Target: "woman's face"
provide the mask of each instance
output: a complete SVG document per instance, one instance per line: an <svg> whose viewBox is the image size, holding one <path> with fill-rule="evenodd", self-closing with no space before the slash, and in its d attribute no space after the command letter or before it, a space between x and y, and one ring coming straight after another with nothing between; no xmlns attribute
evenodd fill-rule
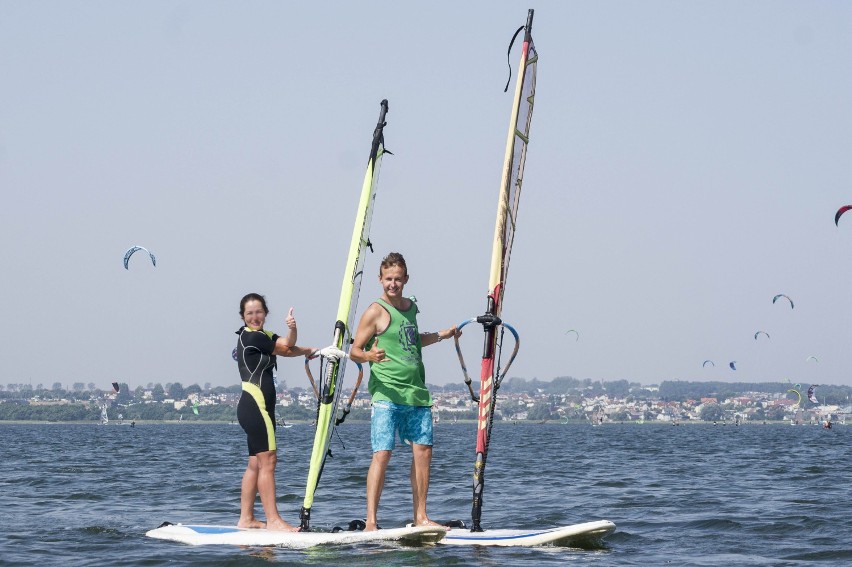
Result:
<svg viewBox="0 0 852 567"><path fill-rule="evenodd" d="M265 321L266 313L262 304L259 300L250 300L245 303L243 315L243 319L246 325L253 330L259 330L263 328Z"/></svg>

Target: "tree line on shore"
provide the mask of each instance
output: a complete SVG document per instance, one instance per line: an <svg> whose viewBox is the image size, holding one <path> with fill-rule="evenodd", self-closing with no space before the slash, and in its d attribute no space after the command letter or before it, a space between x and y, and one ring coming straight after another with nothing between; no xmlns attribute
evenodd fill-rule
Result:
<svg viewBox="0 0 852 567"><path fill-rule="evenodd" d="M165 421L236 421L236 399L241 390L239 385L211 388L209 382L202 387L196 384L184 387L178 382L165 384L152 384L132 390L123 382L116 393L95 388L93 384L75 383L71 390L64 390L58 382L48 389L21 384L0 385L0 421L98 421L101 417L101 405L107 403L109 419ZM806 391L807 386L786 382L748 383L665 381L657 387L645 386L625 380L599 381L569 377L558 377L548 382L536 379L508 378L502 384L498 392L506 394L526 394L532 396L558 396L567 395L589 398L605 395L612 399L642 399L680 402L712 397L722 400L757 392L795 397L790 391L797 387ZM190 405L175 409L173 404L143 403L147 391L148 401L183 400L192 395L211 395L233 394L233 403L207 404L196 408L197 415ZM819 401L824 404L848 405L852 388L845 386L820 385L818 392ZM286 421L312 421L316 410L295 404L276 407L278 417ZM558 418L550 409L552 405L545 402L536 404L528 413L528 421ZM437 412L441 419L476 419L476 408L472 405L463 411ZM464 396L468 389L462 382L441 386L429 385L433 393L456 393ZM354 421L369 421L369 409L355 407L347 419ZM306 391L300 387L290 391L297 395ZM802 391L804 404L812 405ZM475 382L474 391L479 389Z"/></svg>

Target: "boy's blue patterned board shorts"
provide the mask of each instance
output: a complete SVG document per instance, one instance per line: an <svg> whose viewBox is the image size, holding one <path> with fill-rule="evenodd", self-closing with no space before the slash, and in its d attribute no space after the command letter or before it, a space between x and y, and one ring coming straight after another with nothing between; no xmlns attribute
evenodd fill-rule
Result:
<svg viewBox="0 0 852 567"><path fill-rule="evenodd" d="M433 446L432 408L428 406L412 406L397 404L388 401L381 400L372 402L371 433L372 452L394 449L396 433L398 432L400 440L406 443Z"/></svg>

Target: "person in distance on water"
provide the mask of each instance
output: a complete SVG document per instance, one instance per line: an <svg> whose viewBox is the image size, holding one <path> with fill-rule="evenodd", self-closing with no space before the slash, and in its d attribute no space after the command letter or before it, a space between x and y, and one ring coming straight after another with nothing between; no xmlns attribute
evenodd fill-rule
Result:
<svg viewBox="0 0 852 567"><path fill-rule="evenodd" d="M419 332L416 319L418 308L414 301L402 295L409 278L405 261L401 254L394 252L385 257L380 266L379 281L383 292L380 298L368 307L360 320L349 355L354 362L370 362L369 390L372 398L371 441L373 454L367 477L367 513L365 531L377 530L377 512L387 469L395 443L396 434L412 447L411 479L414 520L415 525L438 525L428 518L426 510L433 442L432 427L432 399L425 382L425 371L421 354L421 348L461 334L455 326L438 332Z"/></svg>
<svg viewBox="0 0 852 567"><path fill-rule="evenodd" d="M237 332L239 338L234 355L237 361L242 385L242 392L237 411L238 421L246 433L249 454L247 467L243 476L241 486L241 506L238 527L298 531L297 527L285 522L278 513L275 492L275 471L277 460L275 432L275 414L276 390L273 378L273 370L276 366L276 356L295 357L320 355L334 360L345 354L332 346L321 349L296 346L297 326L291 307L286 320L288 333L285 338L263 328L269 311L264 296L250 292L240 301L240 315L245 324ZM258 492L266 518L265 523L255 519L254 506Z"/></svg>

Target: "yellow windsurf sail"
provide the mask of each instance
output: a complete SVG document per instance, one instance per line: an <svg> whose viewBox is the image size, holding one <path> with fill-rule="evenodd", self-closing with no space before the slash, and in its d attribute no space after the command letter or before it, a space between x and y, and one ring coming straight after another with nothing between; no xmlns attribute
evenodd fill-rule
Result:
<svg viewBox="0 0 852 567"><path fill-rule="evenodd" d="M382 100L379 119L374 131L372 144L361 192L341 288L336 322L334 328L333 345L348 353L354 333L353 325L362 280L366 249L371 246L369 234L381 162L385 152L383 130L388 107L388 100ZM320 384L314 386L318 401L316 428L305 494L300 516L302 531L310 530L310 514L315 494L329 451L329 445L333 431L338 421L334 418L342 390L342 384L347 358L336 361L327 361L321 371ZM357 390L357 383L352 392Z"/></svg>

